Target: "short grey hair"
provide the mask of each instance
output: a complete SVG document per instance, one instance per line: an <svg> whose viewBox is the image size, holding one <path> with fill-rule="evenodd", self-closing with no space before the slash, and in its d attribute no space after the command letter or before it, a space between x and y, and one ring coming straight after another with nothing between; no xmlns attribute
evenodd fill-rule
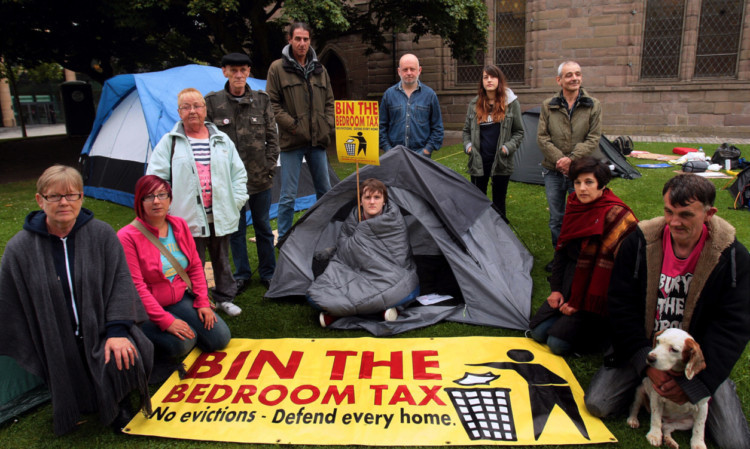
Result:
<svg viewBox="0 0 750 449"><path fill-rule="evenodd" d="M567 61L563 61L558 67L557 71L557 75L558 77L562 76L562 70L565 65L570 64L575 64L580 66L580 64L575 61L571 60L565 60Z"/></svg>

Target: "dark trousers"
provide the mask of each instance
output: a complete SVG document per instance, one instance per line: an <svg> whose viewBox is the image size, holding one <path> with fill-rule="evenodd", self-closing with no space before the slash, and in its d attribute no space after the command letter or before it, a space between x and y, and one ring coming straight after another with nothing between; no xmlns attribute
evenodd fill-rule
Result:
<svg viewBox="0 0 750 449"><path fill-rule="evenodd" d="M270 222L269 214L271 203L271 189L253 194L251 194L247 203L240 212L240 218L237 231L231 235L230 240L231 251L235 267L234 278L238 280L249 280L253 274L249 262L247 252L247 233L246 210L250 211L256 238L256 246L258 257L258 271L260 279L269 280L273 277L276 264L274 246L274 238Z"/></svg>
<svg viewBox="0 0 750 449"><path fill-rule="evenodd" d="M471 182L486 195L487 193L487 189L490 178L492 179L492 199L493 203L502 216L505 221L508 222L506 211L506 198L510 177L510 176L499 175L491 176L490 175L477 177L475 176L471 176Z"/></svg>
<svg viewBox="0 0 750 449"><path fill-rule="evenodd" d="M214 301L221 302L232 301L236 295L237 289L235 280L233 277L229 260L229 243L230 235L218 237L215 235L215 231L213 223L209 224L210 237L194 237L198 253L202 263L205 265L205 253L207 248L211 259L214 276L215 288L213 295Z"/></svg>

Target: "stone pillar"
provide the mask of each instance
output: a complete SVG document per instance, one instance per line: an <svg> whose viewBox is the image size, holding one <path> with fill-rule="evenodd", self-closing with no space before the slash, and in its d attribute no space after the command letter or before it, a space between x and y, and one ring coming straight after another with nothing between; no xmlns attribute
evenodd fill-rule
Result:
<svg viewBox="0 0 750 449"><path fill-rule="evenodd" d="M2 127L15 127L16 123L12 106L12 102L10 88L8 81L6 78L0 79L0 107L2 114Z"/></svg>
<svg viewBox="0 0 750 449"><path fill-rule="evenodd" d="M75 81L77 80L75 72L67 69L64 69L64 79L66 82L69 81Z"/></svg>

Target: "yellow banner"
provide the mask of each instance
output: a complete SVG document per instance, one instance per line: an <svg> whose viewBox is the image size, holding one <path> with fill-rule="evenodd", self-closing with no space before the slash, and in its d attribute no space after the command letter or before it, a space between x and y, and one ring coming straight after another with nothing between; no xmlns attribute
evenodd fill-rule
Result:
<svg viewBox="0 0 750 449"><path fill-rule="evenodd" d="M187 376L181 381L176 373L154 394L154 414L148 419L139 414L125 429L126 433L186 439L251 443L400 446L457 445L536 445L617 442L601 421L588 413L583 403L583 392L564 360L528 338L463 337L428 339L289 339L267 340L233 339L224 351L205 354L196 349L186 358Z"/></svg>
<svg viewBox="0 0 750 449"><path fill-rule="evenodd" d="M378 101L335 101L335 123L338 160L343 163L361 163L375 165L379 165L379 122Z"/></svg>

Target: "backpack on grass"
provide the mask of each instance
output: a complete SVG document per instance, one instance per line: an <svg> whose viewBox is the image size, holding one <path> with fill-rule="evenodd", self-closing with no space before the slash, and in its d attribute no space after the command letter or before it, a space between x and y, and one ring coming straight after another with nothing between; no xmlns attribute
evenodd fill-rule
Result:
<svg viewBox="0 0 750 449"><path fill-rule="evenodd" d="M736 177L734 181L727 189L733 198L734 204L734 209L750 208L750 167L749 167L742 170Z"/></svg>
<svg viewBox="0 0 750 449"><path fill-rule="evenodd" d="M634 145L631 136L618 136L612 143L618 150L622 155L626 156L630 154L634 149Z"/></svg>
<svg viewBox="0 0 750 449"><path fill-rule="evenodd" d="M731 168L732 170L740 168L741 151L735 146L727 143L722 143L716 150L711 159L711 164L719 164L723 169L726 165L726 160L730 160Z"/></svg>

